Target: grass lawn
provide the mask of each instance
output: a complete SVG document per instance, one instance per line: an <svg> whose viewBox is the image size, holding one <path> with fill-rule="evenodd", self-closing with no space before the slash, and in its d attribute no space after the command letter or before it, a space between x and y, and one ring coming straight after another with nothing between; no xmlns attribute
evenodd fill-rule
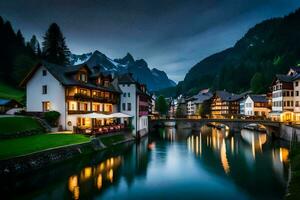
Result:
<svg viewBox="0 0 300 200"><path fill-rule="evenodd" d="M25 94L25 91L17 89L4 83L1 83L0 81L0 98L10 99L14 99L20 102L22 102L23 98Z"/></svg>
<svg viewBox="0 0 300 200"><path fill-rule="evenodd" d="M10 158L13 157L31 153L36 152L47 149L61 146L73 144L77 144L86 142L90 141L90 138L83 135L67 134L41 134L43 135L38 135L23 137L22 138L10 139L0 140L0 159Z"/></svg>
<svg viewBox="0 0 300 200"><path fill-rule="evenodd" d="M40 130L42 133L43 129L43 128L38 121L30 117L27 117L18 116L14 117L0 117L0 135L9 135L14 134L18 132L34 130Z"/></svg>
<svg viewBox="0 0 300 200"><path fill-rule="evenodd" d="M286 199L290 200L299 199L300 195L300 144L298 144L293 147L290 157L292 174L292 178L289 187L289 192L290 194Z"/></svg>
<svg viewBox="0 0 300 200"><path fill-rule="evenodd" d="M113 144L114 143L125 140L127 138L123 135L116 135L112 136L104 137L100 139L104 145L109 146Z"/></svg>

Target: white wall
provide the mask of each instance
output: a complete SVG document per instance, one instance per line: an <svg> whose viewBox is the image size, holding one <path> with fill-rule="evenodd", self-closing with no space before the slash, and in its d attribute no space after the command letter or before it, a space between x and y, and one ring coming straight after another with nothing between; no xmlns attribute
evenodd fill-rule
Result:
<svg viewBox="0 0 300 200"><path fill-rule="evenodd" d="M294 112L300 112L300 80L297 80L293 82L294 86ZM298 101L299 106L296 106L296 102ZM299 95L298 96L296 95L297 93L297 90ZM296 83L296 82L298 82L298 87Z"/></svg>
<svg viewBox="0 0 300 200"><path fill-rule="evenodd" d="M47 69L42 66L37 70L33 76L28 82L26 88L26 106L27 111L32 112L42 112L43 110L42 106L42 102L46 101L50 101L50 110L54 110L59 112L61 114L60 119L60 125L62 125L64 130L66 128L65 123L66 114L65 91L64 86L61 85L59 81L57 81L47 70L47 75L45 76L42 75L42 70ZM47 84L47 94L42 94L42 86Z"/></svg>
<svg viewBox="0 0 300 200"><path fill-rule="evenodd" d="M138 117L138 122L139 126L138 127L138 131L141 130L145 129L147 133L148 131L148 116L140 116L142 117Z"/></svg>
<svg viewBox="0 0 300 200"><path fill-rule="evenodd" d="M248 96L245 101L244 107L245 109L245 115L248 116L253 116L254 114L254 103L252 99Z"/></svg>
<svg viewBox="0 0 300 200"><path fill-rule="evenodd" d="M135 129L133 132L135 136L138 126L137 121L137 117L138 115L136 111L136 100L137 102L136 95L136 85L134 84L119 84L119 86L123 93L121 94L120 109L121 112L132 116L132 124ZM131 103L131 111L128 111L128 103ZM123 103L125 103L125 110L123 110ZM124 97L124 93L126 93L126 97ZM130 93L130 97L128 97L128 93Z"/></svg>

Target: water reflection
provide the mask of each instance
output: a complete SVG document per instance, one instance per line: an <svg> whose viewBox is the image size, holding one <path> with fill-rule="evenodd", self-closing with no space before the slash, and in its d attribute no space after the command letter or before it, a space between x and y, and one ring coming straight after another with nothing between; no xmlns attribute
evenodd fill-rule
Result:
<svg viewBox="0 0 300 200"><path fill-rule="evenodd" d="M137 144L128 144L99 153L86 156L64 163L60 164L26 177L13 179L1 180L0 189L3 195L8 193L12 198L39 199L96 199L185 199L188 191L189 197L200 197L204 199L281 199L284 195L286 188L289 150L285 145L269 140L267 134L244 130L238 133L232 133L225 129L216 129L205 126L199 130L167 128L160 130Z"/></svg>
<svg viewBox="0 0 300 200"><path fill-rule="evenodd" d="M96 183L91 186L96 188L99 190L101 190L103 186L108 185L113 183L114 177L114 170L115 170L120 167L122 160L121 156L116 156L118 157L112 157L105 160L96 165L92 166L88 166L84 168L77 174L71 175L68 180L68 186L69 190L72 194L73 199L79 199L82 187L82 186L87 185L92 185L88 183L90 182L94 182ZM106 181L105 178L103 181L103 177L106 177ZM88 188L91 189L93 188Z"/></svg>

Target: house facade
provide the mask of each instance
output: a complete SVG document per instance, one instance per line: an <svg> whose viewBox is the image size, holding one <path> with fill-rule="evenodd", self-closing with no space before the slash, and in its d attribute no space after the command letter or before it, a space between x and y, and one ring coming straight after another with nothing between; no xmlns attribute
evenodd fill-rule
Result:
<svg viewBox="0 0 300 200"><path fill-rule="evenodd" d="M290 72L286 75L280 74L276 75L276 77L272 84L271 89L272 87L272 112L270 113L270 117L272 120L281 121L292 121L294 117L293 118L294 104L294 88L293 84L294 74Z"/></svg>
<svg viewBox="0 0 300 200"><path fill-rule="evenodd" d="M241 100L244 95L244 94L239 95L225 91L216 91L213 96L211 102L211 114L213 118L231 118L240 114L240 98Z"/></svg>
<svg viewBox="0 0 300 200"><path fill-rule="evenodd" d="M149 109L151 105L151 98L150 94L146 91L146 86L141 84L134 80L132 74L123 74L118 77L118 85L122 92L121 103L120 101L121 108L121 112L125 113L129 115L133 116L131 120L125 123L131 123L133 128L139 135L143 135L148 133L148 121Z"/></svg>
<svg viewBox="0 0 300 200"><path fill-rule="evenodd" d="M266 95L248 95L245 99L244 105L245 103L244 115L248 116L252 116L267 117L270 111L269 103L267 98Z"/></svg>
<svg viewBox="0 0 300 200"><path fill-rule="evenodd" d="M34 67L20 85L26 87L26 106L27 112L38 112L56 111L60 113L59 126L64 130L72 130L76 127L85 128L90 128L92 124L102 126L109 124L115 124L117 120L109 115L122 111L132 117L132 121L134 121L138 131L143 130L148 131L148 101L144 100L144 93L140 91L144 89L137 83L132 84L130 83L126 84L120 83L118 78L114 78L109 74L102 74L97 67L91 69L84 64L75 66L62 66L51 64L46 62L42 62ZM94 119L86 116L91 113L96 113L103 114L106 118ZM131 118L121 118L122 122L129 122ZM126 104L124 109L120 107ZM137 132L133 131L134 135Z"/></svg>
<svg viewBox="0 0 300 200"><path fill-rule="evenodd" d="M203 89L205 90L202 90L197 94L191 97L186 99L187 109L186 107L187 113L187 117L191 118L196 117L196 118L200 117L199 112L198 112L200 109L203 103L203 102L207 101L211 99L213 95L212 94L208 89Z"/></svg>

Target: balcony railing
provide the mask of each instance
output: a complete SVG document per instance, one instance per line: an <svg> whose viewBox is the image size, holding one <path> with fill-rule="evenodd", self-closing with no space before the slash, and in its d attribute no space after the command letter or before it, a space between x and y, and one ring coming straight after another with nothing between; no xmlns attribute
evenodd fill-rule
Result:
<svg viewBox="0 0 300 200"><path fill-rule="evenodd" d="M93 112L97 113L106 114L110 114L113 112L105 111L95 111L85 110L87 111L83 110L68 110L68 114L88 114Z"/></svg>
<svg viewBox="0 0 300 200"><path fill-rule="evenodd" d="M67 96L67 100L85 101L90 101L104 103L118 104L119 100L118 98L98 97L100 96L91 96L84 94L83 94L78 93L73 96Z"/></svg>

